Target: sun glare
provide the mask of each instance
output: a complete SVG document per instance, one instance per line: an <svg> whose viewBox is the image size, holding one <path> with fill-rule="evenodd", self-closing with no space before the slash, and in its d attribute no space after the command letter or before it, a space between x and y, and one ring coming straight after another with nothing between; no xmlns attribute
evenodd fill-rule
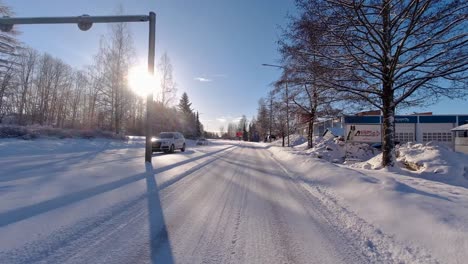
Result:
<svg viewBox="0 0 468 264"><path fill-rule="evenodd" d="M127 80L128 78L128 83L133 92L139 96L144 97L151 92L155 92L159 84L155 75L149 74L147 68L141 66L137 66L130 69L128 73Z"/></svg>

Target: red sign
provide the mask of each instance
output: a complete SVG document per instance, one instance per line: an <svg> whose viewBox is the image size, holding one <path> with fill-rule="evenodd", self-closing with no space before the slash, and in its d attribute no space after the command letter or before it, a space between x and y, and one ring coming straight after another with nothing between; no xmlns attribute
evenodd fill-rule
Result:
<svg viewBox="0 0 468 264"><path fill-rule="evenodd" d="M236 137L242 137L243 136L243 132L238 131L237 133L236 131Z"/></svg>

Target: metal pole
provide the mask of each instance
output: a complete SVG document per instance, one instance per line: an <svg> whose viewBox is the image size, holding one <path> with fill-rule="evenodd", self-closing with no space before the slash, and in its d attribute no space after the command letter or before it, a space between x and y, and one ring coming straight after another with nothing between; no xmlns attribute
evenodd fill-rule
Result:
<svg viewBox="0 0 468 264"><path fill-rule="evenodd" d="M271 142L272 125L272 109L273 95L271 91L270 93L270 117L269 128L269 132L268 141Z"/></svg>
<svg viewBox="0 0 468 264"><path fill-rule="evenodd" d="M288 86L288 76L286 72L286 74L286 107L286 111L287 117L286 115L287 123L287 146L289 147L290 145L289 132L290 134L289 117L289 103Z"/></svg>
<svg viewBox="0 0 468 264"><path fill-rule="evenodd" d="M141 15L107 16L93 16L84 15L80 16L56 17L13 17L15 18L6 17L0 18L0 24L8 25L23 24L66 24L70 23L73 24L77 24L81 22L104 23L109 23L132 22L144 22L149 21L149 17L146 15Z"/></svg>
<svg viewBox="0 0 468 264"><path fill-rule="evenodd" d="M15 24L67 24L74 23L78 24L79 29L85 31L90 29L93 23L109 23L132 22L144 22L149 21L149 40L148 63L148 72L152 75L154 75L155 52L155 30L156 16L154 12L150 12L149 16L145 15L110 16L90 16L86 15L70 17L32 17L14 18L6 17L0 18L0 30L4 32L10 32ZM145 161L151 163L152 155L151 136L152 138L151 119L151 113L153 98L152 92L147 95L147 115L146 138L145 157Z"/></svg>
<svg viewBox="0 0 468 264"><path fill-rule="evenodd" d="M147 96L146 105L147 105L146 114L147 119L146 122L146 139L145 158L145 162L152 163L152 144L151 140L152 134L152 115L151 115L153 103L153 93L149 92ZM148 60L148 72L150 75L154 75L155 53L155 34L156 14L153 12L149 12L149 37Z"/></svg>

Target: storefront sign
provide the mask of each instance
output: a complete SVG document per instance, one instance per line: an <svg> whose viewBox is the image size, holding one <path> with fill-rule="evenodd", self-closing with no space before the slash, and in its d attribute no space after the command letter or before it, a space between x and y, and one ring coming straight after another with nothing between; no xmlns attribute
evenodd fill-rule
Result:
<svg viewBox="0 0 468 264"><path fill-rule="evenodd" d="M381 126L379 125L347 125L346 128L346 139L347 141L358 142L365 142L370 143L381 142Z"/></svg>

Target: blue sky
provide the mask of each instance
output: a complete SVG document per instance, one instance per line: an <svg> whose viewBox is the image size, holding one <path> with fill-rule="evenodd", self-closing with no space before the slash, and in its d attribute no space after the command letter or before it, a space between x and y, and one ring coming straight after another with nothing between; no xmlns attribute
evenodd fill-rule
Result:
<svg viewBox="0 0 468 264"><path fill-rule="evenodd" d="M121 3L126 14L147 14L151 9L157 13L156 52L157 60L165 50L168 54L174 67L174 76L178 86L178 93L187 92L194 108L200 112L201 119L207 130L218 131L220 126L245 114L249 119L257 113L257 100L268 92L270 83L279 77L280 70L263 67L261 63L275 63L278 58L276 42L280 33L279 27L287 23L286 15L295 9L293 0L237 0L233 1L209 0L186 1L178 0L153 1L143 0L118 1L104 0L82 0L78 1L50 0L33 1L29 0L4 0L13 10L16 16L63 16L87 14L92 15L109 15L114 13ZM105 25L93 25L92 29L86 32L79 31L74 25L29 25L16 28L21 31L20 40L41 51L46 51L77 67L92 63L92 55L96 53L101 35L106 33L107 29ZM131 25L137 54L142 63L146 62L148 29L146 24L135 23Z"/></svg>
<svg viewBox="0 0 468 264"><path fill-rule="evenodd" d="M274 68L262 67L261 63L276 63L279 57L276 42L281 32L280 27L287 24L286 16L295 12L294 0L151 0L43 0L39 1L25 0L3 0L4 3L12 8L16 16L72 16L84 14L95 15L113 15L121 4L126 14L146 14L150 11L157 12L156 52L157 60L163 52L167 52L173 64L175 80L178 84L178 98L183 91L188 93L194 109L199 111L203 123L207 131L218 131L220 126L227 126L227 122L235 120L243 114L249 119L256 114L258 99L265 96L270 88L269 84L280 76L280 71ZM29 25L16 28L22 32L19 39L35 49L48 52L78 68L91 63L93 54L97 52L100 36L107 32L106 25L94 25L90 31L82 32L73 25ZM148 27L145 23L133 23L131 27L138 59L146 64ZM432 111L436 114L467 113L468 103L460 100L454 101L445 100L438 104L424 109L411 109L411 111Z"/></svg>

